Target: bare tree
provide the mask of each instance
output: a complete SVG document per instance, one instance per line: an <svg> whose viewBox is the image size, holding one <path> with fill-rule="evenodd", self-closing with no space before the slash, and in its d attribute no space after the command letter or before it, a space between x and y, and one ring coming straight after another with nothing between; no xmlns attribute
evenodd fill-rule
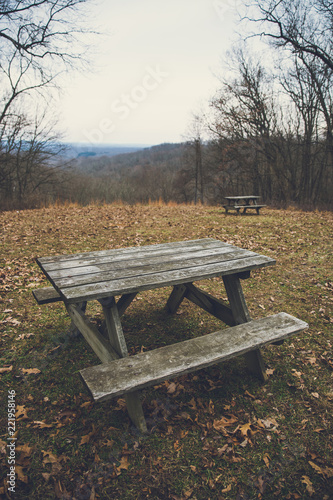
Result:
<svg viewBox="0 0 333 500"><path fill-rule="evenodd" d="M45 108L49 107L50 89L55 87L59 75L75 66L85 65L85 47L82 35L88 33L82 22L84 5L89 0L0 0L0 190L4 198L13 199L21 206L23 198L39 191L43 185L50 185L55 173L55 151L59 152L56 139L46 121L44 112L38 117L33 117L36 108L41 109L41 96L45 98ZM39 103L36 107L36 96Z"/></svg>
<svg viewBox="0 0 333 500"><path fill-rule="evenodd" d="M22 96L49 86L54 83L57 76L64 71L76 61L82 61L83 46L78 43L80 34L84 33L79 21L78 10L87 0L1 0L0 5L0 82L1 86L0 105L0 125L11 111L16 101Z"/></svg>
<svg viewBox="0 0 333 500"><path fill-rule="evenodd" d="M263 29L259 34L269 37L276 46L289 48L297 55L304 54L308 54L319 60L328 68L333 69L333 2L329 0L254 0L251 4L252 9L249 18L253 21L258 22L263 25Z"/></svg>

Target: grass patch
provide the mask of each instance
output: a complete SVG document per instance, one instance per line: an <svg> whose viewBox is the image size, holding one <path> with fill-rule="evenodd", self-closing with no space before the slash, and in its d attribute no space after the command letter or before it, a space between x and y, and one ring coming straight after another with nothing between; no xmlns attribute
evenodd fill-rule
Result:
<svg viewBox="0 0 333 500"><path fill-rule="evenodd" d="M0 446L1 456L0 495L10 497L6 487L8 468L8 391L15 390L16 414L16 490L12 498L29 499L168 499L273 499L331 499L333 489L332 431L333 399L332 308L332 213L265 209L260 216L226 216L221 207L165 206L157 204L149 206L58 206L38 210L1 213L0 300L0 372L2 393ZM280 346L268 346L263 353L269 376L268 382L263 384L248 374L244 360L240 358L143 390L142 399L150 434L142 436L130 425L123 397L100 405L92 403L78 373L80 369L100 363L84 339L68 336L70 322L62 303L37 306L31 294L32 288L48 285L35 262L36 257L200 238L211 237L275 258L278 265L253 272L250 279L243 281L243 287L252 318L256 318L284 311L309 322L310 329ZM168 315L164 308L170 290L161 289L140 293L123 316L123 327L131 354L212 332L222 327L220 322L185 300L175 316ZM221 279L213 279L199 284L209 293L225 300L226 294ZM102 318L98 303L89 305L89 314L98 325Z"/></svg>

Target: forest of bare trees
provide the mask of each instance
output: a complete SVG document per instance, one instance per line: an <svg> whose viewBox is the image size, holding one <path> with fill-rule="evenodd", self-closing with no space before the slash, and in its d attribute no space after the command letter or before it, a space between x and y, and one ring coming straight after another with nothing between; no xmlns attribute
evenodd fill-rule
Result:
<svg viewBox="0 0 333 500"><path fill-rule="evenodd" d="M80 52L66 52L79 28L72 25L74 10L81 7L83 0L46 1L0 2L0 43L2 47L0 63L1 94L0 99L0 208L15 208L68 199L84 204L94 200L109 202L120 200L130 203L161 199L165 202L196 203L221 203L226 195L250 193L260 195L263 202L279 205L293 204L310 208L332 208L333 171L333 2L326 0L252 0L242 14L240 26L244 26L242 38L227 58L228 71L219 79L216 92L203 112L195 114L184 144L161 147L158 157L154 148L136 157L127 154L118 164L108 158L76 160L69 166L46 119L23 114L21 103L33 91L42 97L44 89L50 86L56 76L52 71L54 59L65 67L80 59ZM266 47L267 58L258 57L255 44ZM34 21L38 9L38 23Z"/></svg>

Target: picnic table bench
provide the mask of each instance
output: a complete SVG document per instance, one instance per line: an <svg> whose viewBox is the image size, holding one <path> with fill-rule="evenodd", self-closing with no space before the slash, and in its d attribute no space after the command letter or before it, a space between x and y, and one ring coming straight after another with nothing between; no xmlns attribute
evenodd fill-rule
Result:
<svg viewBox="0 0 333 500"><path fill-rule="evenodd" d="M241 196L228 196L224 198L229 202L227 204L223 205L227 214L229 210L237 210L237 216L242 208L243 210L243 214L245 214L247 209L255 209L258 215L260 209L267 205L262 205L257 204L257 200L261 197L260 196L246 195Z"/></svg>
<svg viewBox="0 0 333 500"><path fill-rule="evenodd" d="M241 280L249 278L252 270L276 264L274 259L216 240L208 238L196 240L58 256L39 258L37 262L53 286L34 290L34 297L40 305L59 301L63 302L74 325L81 333L101 361L101 365L86 368L79 371L95 401L101 402L124 394L129 415L135 425L144 433L147 429L140 399L140 390L165 380L209 366L240 355L245 355L249 369L265 381L266 374L260 350L265 344L276 343L307 328L306 323L284 312L256 320L251 320L241 285ZM151 351L129 356L121 323L121 316L140 291L169 286L173 288L166 305L169 313L175 313L183 299L187 299L230 326L210 334L158 348ZM218 276L222 277L229 302L216 298L202 290L193 282ZM102 306L106 327L106 334L101 333L97 327L91 323L85 313L86 303L96 299Z"/></svg>

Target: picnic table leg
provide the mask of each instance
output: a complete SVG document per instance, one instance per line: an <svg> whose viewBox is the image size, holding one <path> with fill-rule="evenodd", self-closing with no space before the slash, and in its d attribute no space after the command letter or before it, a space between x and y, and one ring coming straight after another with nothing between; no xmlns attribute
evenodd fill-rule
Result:
<svg viewBox="0 0 333 500"><path fill-rule="evenodd" d="M121 324L117 305L114 299L106 306L102 306L105 319L110 344L121 358L128 356L128 352ZM125 395L127 410L130 417L135 426L142 432L147 432L147 428L145 419L140 399L140 391L136 391Z"/></svg>
<svg viewBox="0 0 333 500"><path fill-rule="evenodd" d="M174 314L183 300L185 296L187 289L185 285L175 285L171 293L167 302L166 306L170 313Z"/></svg>
<svg viewBox="0 0 333 500"><path fill-rule="evenodd" d="M73 320L72 319L70 327L70 331L69 336L72 337L77 337L81 335L81 333L80 331L75 324ZM82 312L85 313L87 305L87 301L83 301L83 302L77 304L77 305Z"/></svg>
<svg viewBox="0 0 333 500"><path fill-rule="evenodd" d="M236 324L240 324L251 321L251 319L242 289L239 276L234 275L230 275L228 276L223 276L223 280L229 301L229 302L234 318ZM249 369L259 377L263 381L267 381L267 376L265 370L264 363L259 349L246 353L245 358Z"/></svg>

